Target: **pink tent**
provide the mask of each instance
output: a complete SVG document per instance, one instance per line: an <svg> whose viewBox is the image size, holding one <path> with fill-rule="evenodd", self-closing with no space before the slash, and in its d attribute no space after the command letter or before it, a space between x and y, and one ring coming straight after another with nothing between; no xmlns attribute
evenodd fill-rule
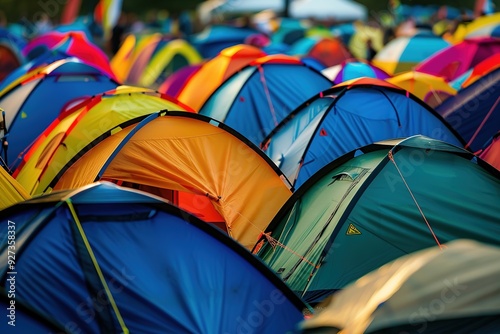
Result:
<svg viewBox="0 0 500 334"><path fill-rule="evenodd" d="M493 54L500 53L500 38L477 38L467 39L457 44L444 49L422 62L414 69L417 71L443 77L448 81L454 80Z"/></svg>
<svg viewBox="0 0 500 334"><path fill-rule="evenodd" d="M108 56L99 47L88 40L84 33L76 32L71 32L63 33L55 31L52 31L36 37L28 43L22 51L23 55L29 59L33 59L45 52L51 50L58 50L67 54L78 58L87 64L94 66L107 74L116 80L116 77L110 66Z"/></svg>

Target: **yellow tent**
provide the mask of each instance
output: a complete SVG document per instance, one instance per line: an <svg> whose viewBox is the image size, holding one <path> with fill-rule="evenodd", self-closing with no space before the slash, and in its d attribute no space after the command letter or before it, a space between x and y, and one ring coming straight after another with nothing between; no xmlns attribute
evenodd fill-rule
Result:
<svg viewBox="0 0 500 334"><path fill-rule="evenodd" d="M118 51L110 61L110 65L113 71L120 82L125 82L133 65L144 50L150 43L157 43L163 36L157 32L152 34L142 35L138 36L134 35L128 35L120 47Z"/></svg>
<svg viewBox="0 0 500 334"><path fill-rule="evenodd" d="M0 167L0 187L1 191L0 202L0 211L7 207L16 203L26 200L30 198L29 194L26 191L15 179L10 176L4 168Z"/></svg>
<svg viewBox="0 0 500 334"><path fill-rule="evenodd" d="M260 234L292 193L290 183L266 155L256 147L247 143L243 137L221 123L197 114L176 112L165 112L152 115L137 125L125 129L99 143L68 168L64 174L50 184L54 190L74 188L100 180L140 185L164 190L199 195L195 200L206 198L225 221L228 234L249 249L253 247ZM197 203L190 202L191 207L196 207ZM186 206L182 203L178 203L182 207Z"/></svg>
<svg viewBox="0 0 500 334"><path fill-rule="evenodd" d="M443 102L449 97L454 95L458 92L448 84L443 78L428 74L415 71L409 71L385 80L400 87L410 92L432 107L435 107Z"/></svg>
<svg viewBox="0 0 500 334"><path fill-rule="evenodd" d="M46 189L46 185L55 177L68 162L92 147L95 143L131 124L136 123L149 114L163 110L185 110L185 108L159 93L149 89L127 86L120 86L116 89L90 98L75 107L54 121L47 129L34 143L24 157L18 168L14 171L13 175L25 188L31 195L40 194Z"/></svg>
<svg viewBox="0 0 500 334"><path fill-rule="evenodd" d="M459 24L453 36L453 42L458 43L462 41L467 38L480 37L491 37L489 33L492 30L496 27L500 25L500 13L495 13L495 14L483 16L477 18L471 22L467 23Z"/></svg>
<svg viewBox="0 0 500 334"><path fill-rule="evenodd" d="M186 41L181 39L177 39L175 40L169 41L158 50L155 51L145 68L142 75L139 80L138 85L146 87L153 87L156 81L162 76L167 75L184 66L200 63L203 59L196 49Z"/></svg>

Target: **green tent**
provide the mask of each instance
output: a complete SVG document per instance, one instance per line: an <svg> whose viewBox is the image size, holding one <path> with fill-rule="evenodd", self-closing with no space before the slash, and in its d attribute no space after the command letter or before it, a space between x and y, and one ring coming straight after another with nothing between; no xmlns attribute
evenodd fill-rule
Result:
<svg viewBox="0 0 500 334"><path fill-rule="evenodd" d="M301 295L308 302L314 304L369 272L394 259L421 249L460 238L466 238L493 244L500 244L500 172L465 150L449 144L422 136L416 136L403 140L387 141L370 145L345 155L326 166L310 178L285 204L272 221L253 251L283 278L292 289Z"/></svg>

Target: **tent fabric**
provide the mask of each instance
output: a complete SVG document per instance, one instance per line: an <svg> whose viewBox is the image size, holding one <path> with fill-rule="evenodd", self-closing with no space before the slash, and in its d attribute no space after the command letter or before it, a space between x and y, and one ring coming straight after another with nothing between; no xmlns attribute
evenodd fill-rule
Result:
<svg viewBox="0 0 500 334"><path fill-rule="evenodd" d="M225 123L243 135L253 143L258 145L266 135L294 109L307 99L330 86L331 82L319 72L308 67L297 59L293 57L278 55L272 55L257 59L224 82L210 97L200 109L199 114L211 117Z"/></svg>
<svg viewBox="0 0 500 334"><path fill-rule="evenodd" d="M293 43L288 51L287 49L287 54L294 56L304 56L311 57L321 62L324 66L329 67L340 64L348 59L352 58L352 56L348 49L344 46L340 39L330 37L314 36L307 36Z"/></svg>
<svg viewBox="0 0 500 334"><path fill-rule="evenodd" d="M129 76L127 80L131 83L141 86L153 88L157 87L171 74L176 70L188 65L199 63L203 60L194 47L184 40L179 39L175 39L170 41L164 41L160 40L156 46L155 50L144 68L142 69L141 74L138 78L133 78Z"/></svg>
<svg viewBox="0 0 500 334"><path fill-rule="evenodd" d="M116 70L123 82L127 82L129 77L138 78L140 77L142 71L147 64L153 53L154 53L155 47L163 37L160 33L151 33L153 34L128 35L118 51L110 62L113 69ZM166 41L170 39L165 37Z"/></svg>
<svg viewBox="0 0 500 334"><path fill-rule="evenodd" d="M428 58L415 67L415 70L421 72L443 77L448 81L452 81L487 58L496 53L500 53L500 41L495 38L471 38L454 45L448 47Z"/></svg>
<svg viewBox="0 0 500 334"><path fill-rule="evenodd" d="M23 201L30 198L30 196L26 190L2 167L0 167L0 187L1 191L0 202L0 210L5 208L16 203Z"/></svg>
<svg viewBox="0 0 500 334"><path fill-rule="evenodd" d="M438 333L439 321L448 320L448 327L440 328L457 333L494 333L500 324L500 305L499 300L500 282L497 278L500 273L500 251L498 247L469 240L457 240L448 243L443 250L433 247L404 256L366 275L322 304L322 311L299 325L303 333L310 333L319 328L335 328L347 333L366 333L391 332L411 328L413 332ZM423 313L415 310L423 310L430 313L432 318Z"/></svg>
<svg viewBox="0 0 500 334"><path fill-rule="evenodd" d="M135 333L235 333L242 328L254 329L259 332L286 332L302 319L302 309L308 307L295 295L267 268L236 242L187 213L157 198L138 191L128 190L104 182L79 189L41 197L1 212L1 232L7 234L7 220L13 221L17 224L16 297L36 311L49 317L61 327L71 325L71 332L100 333L130 332ZM7 242L5 238L1 245L1 284L4 288L8 285Z"/></svg>
<svg viewBox="0 0 500 334"><path fill-rule="evenodd" d="M470 73L461 85L461 89L469 86L487 74L499 68L500 66L500 53L496 54L492 55L481 62L477 65L473 67Z"/></svg>
<svg viewBox="0 0 500 334"><path fill-rule="evenodd" d="M250 36L259 33L259 31L253 29L236 27L223 25L211 25L206 27L203 31L191 37L189 41L198 51L204 59L211 59L218 55L222 50L238 44L244 44L245 40Z"/></svg>
<svg viewBox="0 0 500 334"><path fill-rule="evenodd" d="M284 176L264 154L240 135L222 124L203 116L191 113L171 112L162 113L152 115L136 125L125 129L109 137L95 146L74 163L67 164L48 186L55 190L75 188L97 180L122 181L145 185L158 188L190 193L206 197L225 220L229 234L247 248L251 248L261 233L279 209L291 195L290 185Z"/></svg>
<svg viewBox="0 0 500 334"><path fill-rule="evenodd" d="M351 58L338 65L333 66L322 70L322 74L329 78L333 83L335 85L346 81L364 77L380 79L384 80L390 77L390 75L369 62L364 60L360 60Z"/></svg>
<svg viewBox="0 0 500 334"><path fill-rule="evenodd" d="M405 137L421 134L461 146L465 144L460 137L436 112L401 88L382 80L363 78L345 82L324 91L306 101L285 119L263 140L261 147L297 188L324 166L351 150L382 140Z"/></svg>
<svg viewBox="0 0 500 334"><path fill-rule="evenodd" d="M373 144L346 154L320 170L295 192L274 218L254 248L256 254L286 281L288 285L309 303L317 303L371 271L392 260L415 251L462 238L467 238L491 244L498 244L500 233L498 221L500 186L500 172L465 150L447 143L421 136L415 136L401 141L391 141Z"/></svg>
<svg viewBox="0 0 500 334"><path fill-rule="evenodd" d="M399 37L386 44L383 49L378 52L373 59L373 64L384 70L389 74L393 75L412 70L421 62L438 52L450 46L448 42L439 37L432 35L416 35L411 37Z"/></svg>
<svg viewBox="0 0 500 334"><path fill-rule="evenodd" d="M6 319L0 323L0 331L3 333L10 333L14 332L21 333L64 333L64 327L55 323L51 320L28 307L18 298L9 298L9 289L0 288L0 307L4 310L6 310ZM11 316L11 309L13 314Z"/></svg>
<svg viewBox="0 0 500 334"><path fill-rule="evenodd" d="M28 73L38 68L46 67L55 61L71 57L69 55L61 51L50 51L52 52L47 52L32 60L18 67L8 74L0 83L0 92L17 80Z"/></svg>
<svg viewBox="0 0 500 334"><path fill-rule="evenodd" d="M179 95L184 88L196 72L202 67L203 63L197 63L199 64L185 66L177 70L165 79L165 81L159 86L158 91L174 98L178 99Z"/></svg>
<svg viewBox="0 0 500 334"><path fill-rule="evenodd" d="M24 59L20 57L17 51L13 45L7 40L3 40L0 36L0 82L5 79L8 75L24 63Z"/></svg>
<svg viewBox="0 0 500 334"><path fill-rule="evenodd" d="M101 71L74 58L68 58L60 60L40 69L36 69L13 82L0 92L0 104L6 113L7 136L2 130L2 136L6 136L9 144L7 152L2 147L2 154L7 153L7 163L13 168L19 163L19 157L58 115L74 104L88 97L117 87L118 83ZM52 98L49 104L46 98L57 91L57 98Z"/></svg>
<svg viewBox="0 0 500 334"><path fill-rule="evenodd" d="M13 175L32 195L42 194L45 185L57 175L61 168L90 148L95 143L129 125L137 123L150 114L163 110L190 110L181 104L159 93L149 89L130 86L118 86L116 89L99 94L87 99L53 121L37 139L26 153Z"/></svg>
<svg viewBox="0 0 500 334"><path fill-rule="evenodd" d="M231 76L246 66L252 61L266 55L264 52L257 48L252 46L242 44L229 47L223 50L216 56L205 63L189 80L179 94L178 99L187 105L198 111L203 104L218 87Z"/></svg>
<svg viewBox="0 0 500 334"><path fill-rule="evenodd" d="M491 165L499 170L500 170L500 133L499 131L486 146L484 149L479 152L479 157L487 162Z"/></svg>
<svg viewBox="0 0 500 334"><path fill-rule="evenodd" d="M408 71L387 79L386 80L408 91L416 96L430 106L434 108L443 103L448 98L455 95L458 92L448 84L443 78L428 74L415 71Z"/></svg>
<svg viewBox="0 0 500 334"><path fill-rule="evenodd" d="M100 48L89 40L83 32L75 32L77 31L65 32L51 31L33 38L22 51L26 58L32 60L46 52L55 50L63 52L71 56L77 57L87 64L99 69L115 80L117 80L110 66L108 57Z"/></svg>
<svg viewBox="0 0 500 334"><path fill-rule="evenodd" d="M497 27L500 21L500 13L493 13L495 14L481 16L466 24L458 27L453 36L455 42L459 43L465 39L477 37L495 37L490 35L494 28Z"/></svg>
<svg viewBox="0 0 500 334"><path fill-rule="evenodd" d="M455 96L448 99L442 104L435 109L464 139L467 143L467 147L474 152L482 148L487 141L500 130L500 87L498 83L500 79L500 68L489 73L466 88L459 91Z"/></svg>

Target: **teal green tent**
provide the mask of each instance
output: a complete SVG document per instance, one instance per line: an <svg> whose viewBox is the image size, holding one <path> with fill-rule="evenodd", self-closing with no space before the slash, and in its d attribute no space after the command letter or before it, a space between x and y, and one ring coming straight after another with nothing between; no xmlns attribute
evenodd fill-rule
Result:
<svg viewBox="0 0 500 334"><path fill-rule="evenodd" d="M347 154L321 169L296 191L274 218L253 251L272 268L295 291L311 304L318 302L369 272L394 259L421 249L460 238L467 238L487 243L500 244L500 172L465 150L449 144L422 136L416 136L403 140L387 141L373 144Z"/></svg>

